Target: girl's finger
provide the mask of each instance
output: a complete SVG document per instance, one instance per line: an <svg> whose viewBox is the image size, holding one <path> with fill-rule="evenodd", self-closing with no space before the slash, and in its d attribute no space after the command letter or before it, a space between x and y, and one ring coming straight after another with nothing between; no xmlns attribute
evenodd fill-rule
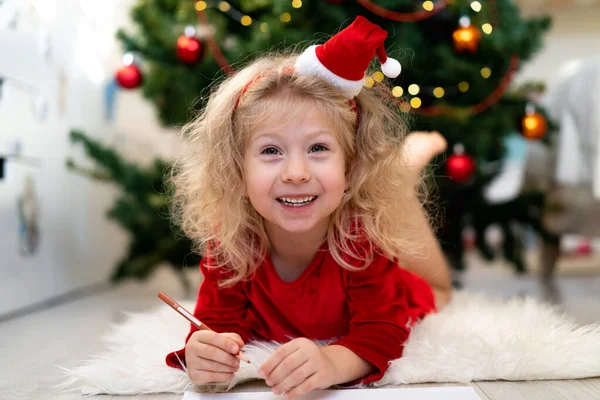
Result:
<svg viewBox="0 0 600 400"><path fill-rule="evenodd" d="M305 353L301 351L296 351L290 355L279 364L275 368L266 378L266 383L271 386L277 385L285 379L296 370L306 363L309 359L309 356Z"/></svg>
<svg viewBox="0 0 600 400"><path fill-rule="evenodd" d="M240 348L244 347L245 344L241 337L236 333L223 333L222 335L226 336L227 337L236 343Z"/></svg>
<svg viewBox="0 0 600 400"><path fill-rule="evenodd" d="M235 367L239 366L239 360L235 356L228 352L227 352L220 348L210 344L202 343L193 343L193 353L202 358L209 359L217 362Z"/></svg>
<svg viewBox="0 0 600 400"><path fill-rule="evenodd" d="M296 352L299 348L298 344L293 341L283 345L276 350L262 365L259 370L259 376L266 378L270 378L270 375L275 368L285 359L292 354Z"/></svg>
<svg viewBox="0 0 600 400"><path fill-rule="evenodd" d="M305 380L297 386L293 388L286 393L286 397L291 399L296 397L301 396L315 389L319 389L318 383L318 379L316 373Z"/></svg>
<svg viewBox="0 0 600 400"><path fill-rule="evenodd" d="M233 373L217 372L196 369L194 370L187 370L191 380L196 384L204 384L216 382L225 382L229 381L233 379L234 375Z"/></svg>
<svg viewBox="0 0 600 400"><path fill-rule="evenodd" d="M311 376L316 372L312 363L306 362L297 368L289 373L287 376L273 387L273 392L275 395L284 393L297 386L304 382L307 378Z"/></svg>
<svg viewBox="0 0 600 400"><path fill-rule="evenodd" d="M214 346L219 348L230 354L237 354L240 350L240 345L233 340L232 340L231 336L220 333L216 333L212 331L199 331L195 337L197 342L206 344ZM204 358L210 358L209 356ZM231 335L236 335L235 333Z"/></svg>
<svg viewBox="0 0 600 400"><path fill-rule="evenodd" d="M203 342L219 348L230 354L236 354L239 352L240 348L239 344L235 342L232 338L227 335L221 334L217 334L215 335L211 335L207 337L206 341Z"/></svg>
<svg viewBox="0 0 600 400"><path fill-rule="evenodd" d="M218 372L236 372L239 368L239 363L237 367L221 363L213 360L207 359L201 357L197 357L194 363L194 368L197 369Z"/></svg>

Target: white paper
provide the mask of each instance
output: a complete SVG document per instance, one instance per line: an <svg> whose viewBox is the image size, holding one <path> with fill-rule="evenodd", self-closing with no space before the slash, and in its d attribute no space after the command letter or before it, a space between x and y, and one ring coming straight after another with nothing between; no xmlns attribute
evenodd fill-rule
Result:
<svg viewBox="0 0 600 400"><path fill-rule="evenodd" d="M400 399L405 400L481 400L472 387L428 387L426 388L381 388L313 391L297 399L300 400L361 400L365 399L384 400L396 400ZM233 393L203 394L192 392L185 392L182 400L276 400L283 399L283 396L277 396L269 392L243 392Z"/></svg>

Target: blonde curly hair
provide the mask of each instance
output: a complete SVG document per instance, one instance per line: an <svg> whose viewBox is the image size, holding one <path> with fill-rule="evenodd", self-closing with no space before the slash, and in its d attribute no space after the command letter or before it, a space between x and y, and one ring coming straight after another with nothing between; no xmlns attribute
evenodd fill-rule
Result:
<svg viewBox="0 0 600 400"><path fill-rule="evenodd" d="M307 105L313 105L326 115L342 144L345 154L348 189L339 205L330 218L327 231L328 249L342 268L354 269L347 257L364 260L365 267L371 262L374 250L396 260L405 254L417 254L416 244L412 239L411 208L405 206L415 198L415 179L409 177L401 146L407 131L406 123L377 87L363 88L355 100L361 119L356 127L356 114L347 98L322 78L295 74L292 70L297 54L265 56L252 62L233 76L223 81L212 93L205 107L194 120L183 127L183 137L189 148L187 154L175 161L172 173L174 215L199 252L211 251L207 267L222 268L229 272L221 284L227 286L249 278L264 260L270 245L262 217L245 197L244 154L252 128L265 119L281 116L292 118L300 116Z"/></svg>

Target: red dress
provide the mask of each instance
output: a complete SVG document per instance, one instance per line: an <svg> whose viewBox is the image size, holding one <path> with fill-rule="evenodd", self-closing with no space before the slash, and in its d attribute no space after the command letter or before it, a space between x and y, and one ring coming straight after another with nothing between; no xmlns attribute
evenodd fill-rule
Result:
<svg viewBox="0 0 600 400"><path fill-rule="evenodd" d="M240 335L246 344L250 340L273 340L284 343L294 338L303 337L318 340L336 339L332 344L344 346L376 367L376 372L354 383L370 383L381 379L389 366L389 362L402 356L403 345L408 337L410 325L435 309L433 291L423 279L412 273L399 267L397 263L379 254L375 255L373 262L366 269L359 271L349 271L339 266L334 260L325 243L306 269L297 279L291 282L285 282L280 278L268 255L251 280L240 282L229 288L218 288L218 282L223 276L221 270L205 268L205 259L199 264L204 280L200 286L194 315L209 327L218 332L234 332ZM185 363L185 348L167 355L166 362L171 367L182 368L177 357ZM193 325L185 343L197 329ZM360 267L359 262L351 264Z"/></svg>

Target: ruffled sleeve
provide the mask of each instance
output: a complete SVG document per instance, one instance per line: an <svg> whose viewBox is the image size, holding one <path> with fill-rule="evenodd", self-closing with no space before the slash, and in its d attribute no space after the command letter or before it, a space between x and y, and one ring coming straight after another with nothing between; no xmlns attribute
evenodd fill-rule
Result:
<svg viewBox="0 0 600 400"><path fill-rule="evenodd" d="M365 270L347 272L347 291L349 310L351 315L349 335L331 344L345 346L359 356L374 365L376 369L372 374L349 385L370 383L380 380L388 369L390 362L401 357L405 342L409 335L410 325L435 310L434 296L431 287L420 277L399 267L397 263L378 254Z"/></svg>
<svg viewBox="0 0 600 400"><path fill-rule="evenodd" d="M239 334L245 343L248 339L246 324L246 313L248 301L241 282L231 287L221 288L217 284L226 277L221 270L206 267L206 257L200 262L200 270L203 276L203 280L200 286L194 312L194 316L216 332L231 332ZM181 349L170 353L166 357L166 364L175 368L184 369L185 363L185 346ZM197 329L191 324L191 328L185 340L185 345Z"/></svg>

